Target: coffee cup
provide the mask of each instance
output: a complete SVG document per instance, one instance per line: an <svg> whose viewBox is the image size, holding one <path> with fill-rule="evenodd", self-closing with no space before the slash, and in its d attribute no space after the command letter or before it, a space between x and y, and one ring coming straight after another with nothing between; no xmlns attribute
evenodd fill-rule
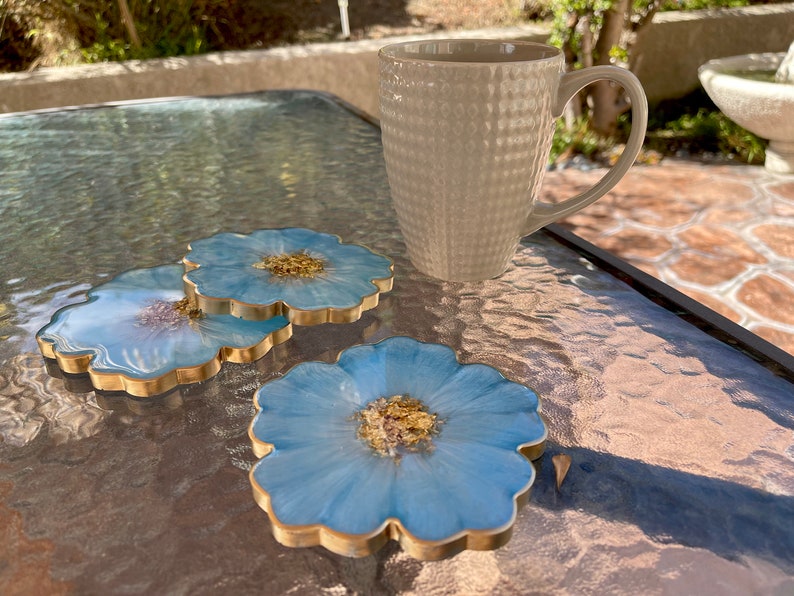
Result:
<svg viewBox="0 0 794 596"><path fill-rule="evenodd" d="M533 42L453 39L404 42L383 47L379 53L379 98L383 146L391 195L409 256L416 269L441 280L472 281L493 278L503 273L511 262L521 238L594 202L611 189L631 167L642 145L647 123L647 101L641 85L631 72L614 66L598 66L566 72L563 54L558 48ZM592 188L559 203L540 202L537 197L547 166L555 125L569 100L588 84L601 80L612 80L624 88L631 103L631 132L620 158Z"/></svg>

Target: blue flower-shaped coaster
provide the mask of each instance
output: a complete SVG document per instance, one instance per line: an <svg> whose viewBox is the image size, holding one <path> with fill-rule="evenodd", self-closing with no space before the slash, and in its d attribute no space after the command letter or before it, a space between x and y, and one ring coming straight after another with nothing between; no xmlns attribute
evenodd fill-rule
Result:
<svg viewBox="0 0 794 596"><path fill-rule="evenodd" d="M380 293L391 290L393 281L393 265L391 260L360 245L342 243L338 236L298 228L258 230L248 235L224 233L190 243L188 255L184 256L186 291L204 312L233 315L252 320L261 320L281 314L295 324L308 325L330 322L339 323L357 321L364 311L377 306Z"/></svg>
<svg viewBox="0 0 794 596"><path fill-rule="evenodd" d="M355 346L343 352L336 364L313 362L299 364L281 378L264 385L255 395L256 415L249 429L255 455L262 458L251 469L250 478L256 502L268 513L276 540L289 547L322 546L342 555L357 557L374 553L390 539L398 540L409 555L422 560L440 559L465 549L482 550L498 548L508 540L519 506L525 503L536 474L530 460L541 456L548 432L538 412L539 398L531 389L505 379L497 370L482 364L460 364L451 348L397 336L373 345Z"/></svg>
<svg viewBox="0 0 794 596"><path fill-rule="evenodd" d="M184 295L182 278L184 268L176 264L144 269L131 270L88 292L88 301L62 308L54 314L50 322L37 333L37 341L43 356L56 359L60 369L68 373L88 373L94 387L101 390L124 391L141 398L162 393L178 385L206 380L218 372L223 361L250 362L262 357L275 345L291 338L292 327L284 317L275 317L265 321L247 321L227 315L206 314L197 309Z"/></svg>

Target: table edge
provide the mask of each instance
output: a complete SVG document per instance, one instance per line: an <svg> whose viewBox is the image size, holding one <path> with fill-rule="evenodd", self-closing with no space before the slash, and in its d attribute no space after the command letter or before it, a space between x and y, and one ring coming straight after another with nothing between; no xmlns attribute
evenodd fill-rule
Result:
<svg viewBox="0 0 794 596"><path fill-rule="evenodd" d="M557 241L575 251L598 267L636 290L647 298L716 339L743 353L778 376L794 383L794 356L671 286L625 261L613 253L596 246L557 223L546 226L543 231Z"/></svg>

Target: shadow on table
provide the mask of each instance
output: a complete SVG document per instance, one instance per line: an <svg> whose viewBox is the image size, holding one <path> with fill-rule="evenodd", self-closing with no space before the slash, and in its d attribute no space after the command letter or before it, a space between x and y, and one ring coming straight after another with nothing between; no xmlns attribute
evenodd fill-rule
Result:
<svg viewBox="0 0 794 596"><path fill-rule="evenodd" d="M767 560L789 573L794 573L794 497L775 494L722 479L707 477L582 448L556 448L550 445L546 456L541 460L539 477L533 489L531 503L552 510L576 509L607 519L634 524L654 541L706 549L727 560L736 560L745 555ZM572 466L559 492L555 487L551 455L561 451L572 457Z"/></svg>
<svg viewBox="0 0 794 596"><path fill-rule="evenodd" d="M738 407L758 411L783 428L794 430L794 404L790 379L790 356L772 347L784 361L782 367L766 366L765 357L744 352L734 334L740 333L758 346L768 343L704 306L696 303L699 315L661 296L655 295L653 289L639 287L648 282L664 288L668 295L690 303L694 301L655 279L625 263L620 264L631 276L615 271L609 273L602 268L611 266L601 260L615 256L578 239L581 245L600 254L586 256L586 260L596 262L599 268L589 266L583 259L573 271L571 261L564 261L553 251L545 250L549 263L558 268L569 271L570 275L565 283L576 286L584 293L596 299L599 305L608 304L612 312L632 313L633 322L641 332L663 339L669 346L662 355L670 354L695 355L712 377L724 380L722 392ZM528 247L538 240L530 238L523 241ZM714 329L711 321L720 321L718 329ZM748 374L749 367L754 369L753 374ZM779 376L774 370L786 372ZM709 321L700 319L708 314ZM645 280L637 286L637 279ZM680 365L687 366L683 358ZM559 230L555 228L554 234L560 234ZM711 329L716 335L704 330ZM626 290L632 287L636 292Z"/></svg>

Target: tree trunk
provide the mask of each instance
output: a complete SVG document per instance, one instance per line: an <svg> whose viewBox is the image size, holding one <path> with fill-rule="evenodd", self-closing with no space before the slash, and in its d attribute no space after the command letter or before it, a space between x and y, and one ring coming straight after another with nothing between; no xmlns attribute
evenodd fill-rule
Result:
<svg viewBox="0 0 794 596"><path fill-rule="evenodd" d="M141 42L136 29L135 25L127 0L119 0L117 2L121 16L121 20L130 38L133 47L137 49L141 49Z"/></svg>
<svg viewBox="0 0 794 596"><path fill-rule="evenodd" d="M597 81L591 88L590 95L592 112L591 125L596 132L604 136L614 136L617 130L617 118L630 107L622 88L608 81ZM631 5L630 0L615 0L610 10L605 13L603 22L595 48L595 65L608 65L612 63L610 53L613 47L620 46L622 36L631 12Z"/></svg>

